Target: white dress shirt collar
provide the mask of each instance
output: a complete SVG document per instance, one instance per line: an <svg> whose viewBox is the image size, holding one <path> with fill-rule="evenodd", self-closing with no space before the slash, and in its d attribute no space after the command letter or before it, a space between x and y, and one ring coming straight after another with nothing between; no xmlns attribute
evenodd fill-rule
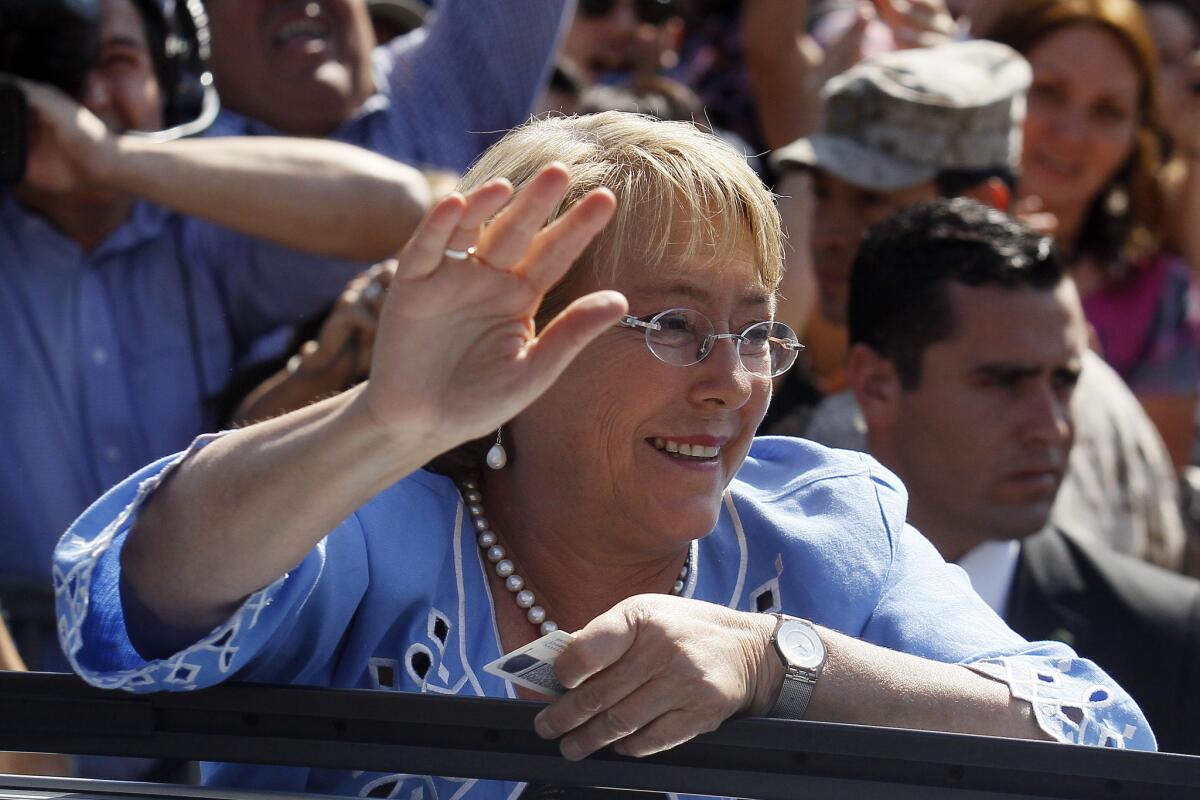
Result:
<svg viewBox="0 0 1200 800"><path fill-rule="evenodd" d="M1006 615L1008 600L1020 553L1020 541L1015 540L988 541L979 545L960 558L957 563L967 574L974 589L991 608L1002 617Z"/></svg>

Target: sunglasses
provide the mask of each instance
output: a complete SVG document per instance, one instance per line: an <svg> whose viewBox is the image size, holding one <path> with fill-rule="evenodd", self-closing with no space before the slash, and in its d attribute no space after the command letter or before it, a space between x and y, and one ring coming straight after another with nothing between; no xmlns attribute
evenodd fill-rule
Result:
<svg viewBox="0 0 1200 800"><path fill-rule="evenodd" d="M676 0L631 0L637 18L641 22L657 26L663 24L671 17L677 15ZM590 18L600 18L611 14L622 0L580 0L578 7L579 12L583 15Z"/></svg>

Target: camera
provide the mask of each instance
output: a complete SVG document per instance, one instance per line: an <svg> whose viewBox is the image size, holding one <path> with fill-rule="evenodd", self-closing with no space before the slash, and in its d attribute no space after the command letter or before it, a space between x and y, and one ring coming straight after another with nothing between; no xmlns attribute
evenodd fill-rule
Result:
<svg viewBox="0 0 1200 800"><path fill-rule="evenodd" d="M0 0L0 71L57 86L72 97L81 93L85 77L98 55L101 5L100 0Z"/></svg>
<svg viewBox="0 0 1200 800"><path fill-rule="evenodd" d="M0 0L0 72L50 84L76 99L81 96L88 73L97 60L100 46L101 0ZM130 132L163 141L199 134L215 120L220 107L206 64L209 51L209 33L206 13L200 0L167 0L165 9L163 0L133 0L142 18L161 94L164 99L164 119L168 129L155 132ZM0 185L19 183L24 174L27 150L27 105L21 89L0 78Z"/></svg>
<svg viewBox="0 0 1200 800"><path fill-rule="evenodd" d="M81 92L86 75L96 57L99 45L100 0L0 0L0 71L50 84L73 96ZM26 122L27 110L24 95L13 83L3 82L0 86L0 182L10 184L19 181L24 174L27 137Z"/></svg>

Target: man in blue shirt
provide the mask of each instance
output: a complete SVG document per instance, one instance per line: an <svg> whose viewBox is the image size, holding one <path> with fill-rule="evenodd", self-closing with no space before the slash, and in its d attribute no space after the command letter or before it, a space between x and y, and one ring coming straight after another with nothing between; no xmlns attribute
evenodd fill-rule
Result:
<svg viewBox="0 0 1200 800"><path fill-rule="evenodd" d="M158 129L163 121L161 95L139 10L130 0L104 0L99 34L100 48L78 103L50 87L22 82L34 120L25 180L0 194L0 357L0 419L5 427L6 456L0 471L0 542L6 552L0 572L0 595L26 587L49 587L51 549L69 522L109 486L146 460L180 449L196 435L219 427L222 393L236 368L264 333L322 310L366 263L393 253L409 235L427 202L422 180L414 170L357 148L322 141L211 138L162 144L120 132ZM39 647L15 625L29 665L48 669L63 665L51 632Z"/></svg>
<svg viewBox="0 0 1200 800"><path fill-rule="evenodd" d="M570 6L567 0L506 0L499 2L468 0L440 0L427 26L376 48L365 0L328 0L282 3L259 0L211 0L207 5L212 31L212 71L225 108L214 130L221 133L325 136L356 144L405 162L463 172L481 151L529 114L547 76Z"/></svg>

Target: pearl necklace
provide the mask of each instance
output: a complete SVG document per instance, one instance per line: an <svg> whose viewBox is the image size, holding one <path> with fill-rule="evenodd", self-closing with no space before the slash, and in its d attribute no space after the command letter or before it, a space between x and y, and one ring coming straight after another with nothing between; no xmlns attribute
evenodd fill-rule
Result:
<svg viewBox="0 0 1200 800"><path fill-rule="evenodd" d="M545 609L536 603L536 599L532 591L525 587L525 580L516 573L514 564L498 541L496 533L491 529L482 504L482 498L477 481L472 479L460 482L460 488L477 537L477 543L498 576L504 580L506 589L513 594L516 604L524 611L529 622L539 627L540 633L545 635L559 629L557 623L547 618ZM695 545L694 541L689 548L688 556L671 590L671 595L681 595L685 588L691 569Z"/></svg>

